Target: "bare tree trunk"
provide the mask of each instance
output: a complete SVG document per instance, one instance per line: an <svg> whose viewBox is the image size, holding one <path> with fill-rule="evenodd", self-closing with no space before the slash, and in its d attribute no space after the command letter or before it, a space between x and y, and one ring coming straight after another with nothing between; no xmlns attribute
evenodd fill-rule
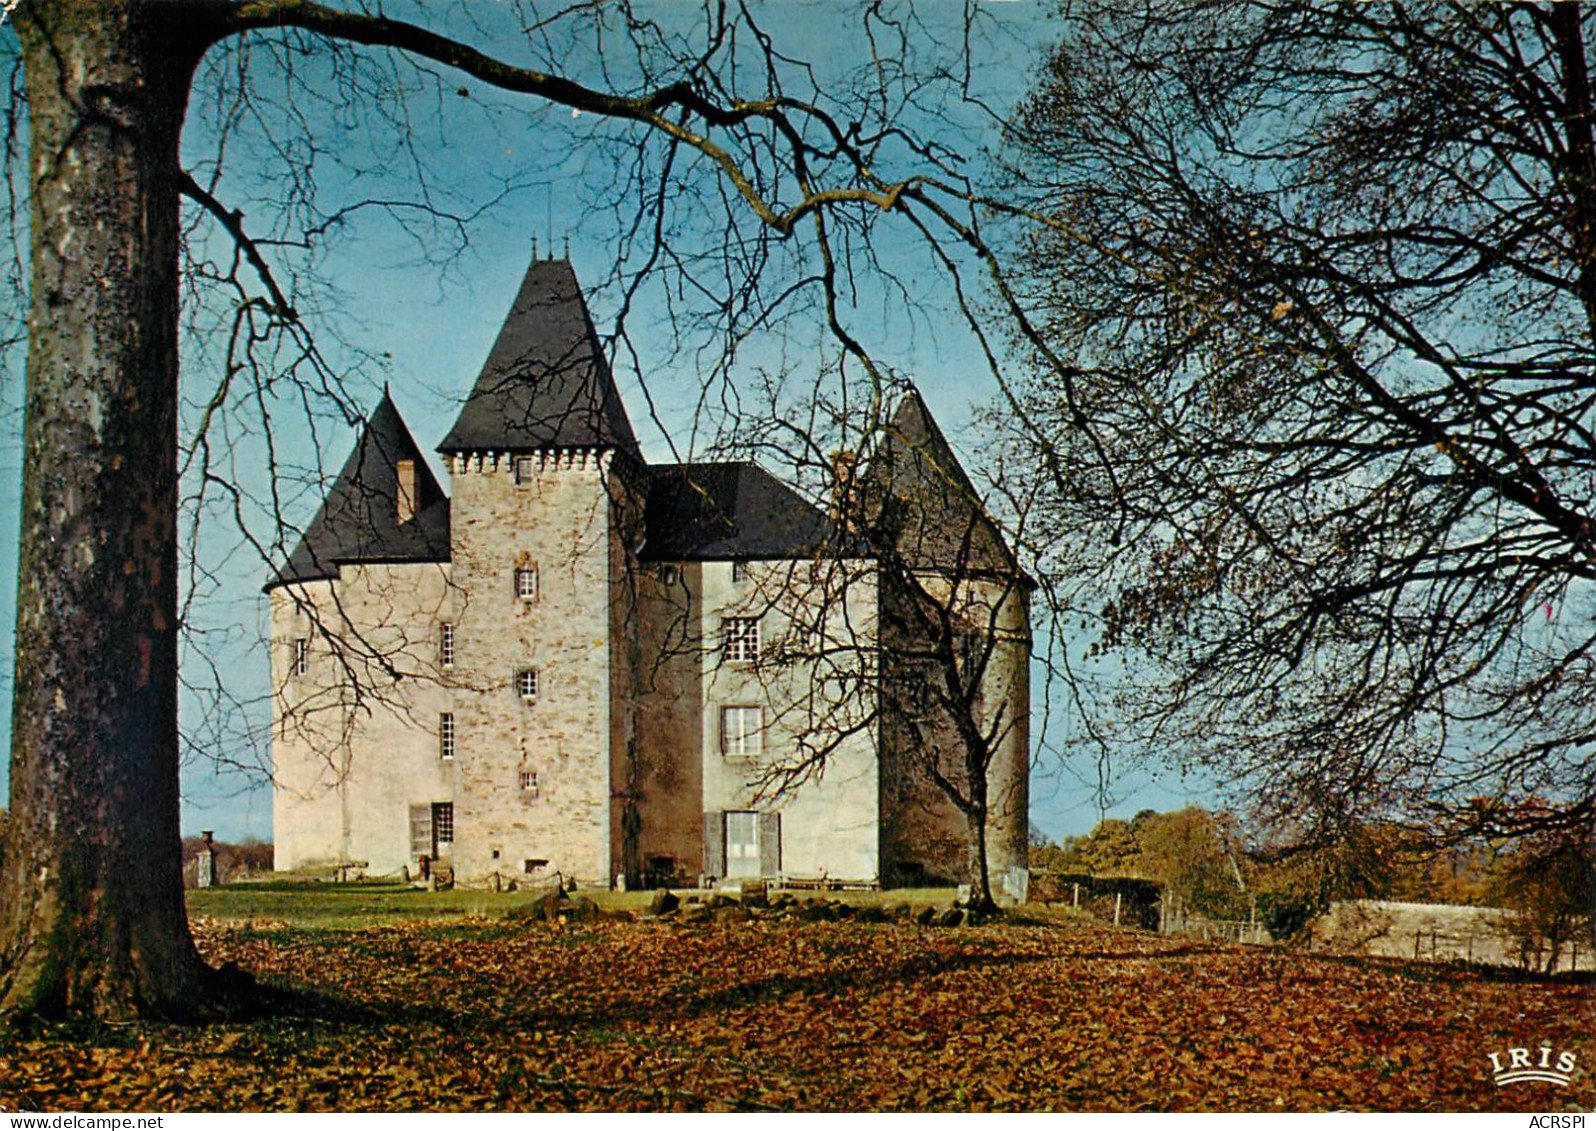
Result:
<svg viewBox="0 0 1596 1131"><path fill-rule="evenodd" d="M995 914L998 909L991 889L987 833L987 817L984 790L982 798L967 811L972 861L971 873L972 885L969 911L978 918Z"/></svg>
<svg viewBox="0 0 1596 1131"><path fill-rule="evenodd" d="M0 1012L189 1018L205 1012L220 983L193 948L181 888L177 713L177 474L178 140L192 71L203 45L183 20L187 5L115 0L52 0L25 4L15 13L25 59L31 135L31 295L9 836L0 883Z"/></svg>

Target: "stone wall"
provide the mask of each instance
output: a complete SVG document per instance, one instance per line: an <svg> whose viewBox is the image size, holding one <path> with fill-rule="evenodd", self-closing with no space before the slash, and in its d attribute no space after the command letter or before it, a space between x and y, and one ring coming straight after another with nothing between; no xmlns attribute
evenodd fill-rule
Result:
<svg viewBox="0 0 1596 1131"><path fill-rule="evenodd" d="M639 801L638 855L649 879L659 882L672 875L692 879L704 870L702 829L704 753L702 749L703 671L702 619L694 614L694 594L703 594L703 566L697 563L655 563L643 567L638 578L642 605L636 628L639 642L636 779L632 789Z"/></svg>
<svg viewBox="0 0 1596 1131"><path fill-rule="evenodd" d="M456 458L450 462L453 475L451 540L455 583L467 597L459 613L456 709L459 733L456 773L456 873L464 882L559 873L592 884L609 884L612 863L610 839L613 649L611 612L615 571L610 456L587 452L559 452L531 458L519 484L512 458ZM515 570L536 569L537 596L527 600L516 593ZM537 671L537 695L529 700L519 693L517 672ZM522 788L524 774L535 775L535 788Z"/></svg>
<svg viewBox="0 0 1596 1131"><path fill-rule="evenodd" d="M987 839L989 876L995 889L1022 898L1023 879L1013 874L1027 867L1029 752L1029 601L1024 588L991 580L963 582L955 592L946 578L922 574L912 586L894 586L884 593L884 664L890 664L882 679L881 798L884 882L891 886L970 881L972 849L968 819L929 773L931 759L956 787L968 796L963 743L951 718L929 691L944 676L939 666L926 658L931 647L925 617L912 611L911 602L929 600L933 609L949 609L980 648L989 632L994 637L973 715L983 733L995 727L998 736L987 771L988 808Z"/></svg>
<svg viewBox="0 0 1596 1131"><path fill-rule="evenodd" d="M779 873L875 881L880 871L874 681L867 676L876 656L876 599L873 568L863 561L769 561L744 562L735 581L733 562L705 562L700 570L699 635L703 642L700 677L702 689L703 810L712 817L704 835L713 837L713 814L732 811L779 814ZM729 757L723 752L722 707L757 706L764 710L763 752L756 758ZM727 659L722 626L727 617L754 617L760 621L759 659L754 663Z"/></svg>
<svg viewBox="0 0 1596 1131"><path fill-rule="evenodd" d="M454 602L447 564L344 566L338 579L280 586L272 591L272 668L275 699L274 760L274 837L278 870L363 861L372 874L398 873L410 864L409 807L451 800L453 766L439 758L438 720L453 698L438 663L438 626L451 615ZM307 641L306 673L295 672L295 640Z"/></svg>

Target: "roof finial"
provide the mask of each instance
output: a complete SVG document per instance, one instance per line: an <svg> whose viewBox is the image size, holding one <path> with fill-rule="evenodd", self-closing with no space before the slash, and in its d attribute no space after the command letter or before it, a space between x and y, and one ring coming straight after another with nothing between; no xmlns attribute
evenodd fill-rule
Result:
<svg viewBox="0 0 1596 1131"><path fill-rule="evenodd" d="M550 258L552 262L554 242L552 220L552 184L545 184L546 204L546 231L550 248Z"/></svg>

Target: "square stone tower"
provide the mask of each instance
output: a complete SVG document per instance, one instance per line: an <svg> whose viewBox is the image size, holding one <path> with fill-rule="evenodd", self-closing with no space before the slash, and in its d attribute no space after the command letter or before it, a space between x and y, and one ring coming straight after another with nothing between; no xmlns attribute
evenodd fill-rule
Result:
<svg viewBox="0 0 1596 1131"><path fill-rule="evenodd" d="M531 876L560 874L594 884L628 869L611 802L634 744L635 631L627 614L635 605L635 558L644 504L643 462L570 264L562 260L534 260L474 387L439 450L447 460L458 521L451 525L453 580L461 599L453 627L455 772L453 863L465 875L507 872Z"/></svg>

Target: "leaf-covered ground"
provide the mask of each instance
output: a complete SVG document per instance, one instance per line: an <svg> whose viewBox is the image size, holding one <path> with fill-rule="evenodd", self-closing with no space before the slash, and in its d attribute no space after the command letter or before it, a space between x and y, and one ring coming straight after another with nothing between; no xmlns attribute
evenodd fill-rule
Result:
<svg viewBox="0 0 1596 1131"><path fill-rule="evenodd" d="M758 920L740 923L420 923L346 931L199 922L200 946L213 961L235 961L267 981L309 992L298 1015L207 1029L141 1026L50 1029L0 1048L0 1107L14 1110L679 1109L1588 1110L1596 1105L1596 1018L1589 986L1495 980L1461 970L1315 957L1283 950L1217 945L1081 924L952 928ZM1485 1054L1510 1046L1549 1043L1580 1058L1572 1085L1493 1086Z"/></svg>

